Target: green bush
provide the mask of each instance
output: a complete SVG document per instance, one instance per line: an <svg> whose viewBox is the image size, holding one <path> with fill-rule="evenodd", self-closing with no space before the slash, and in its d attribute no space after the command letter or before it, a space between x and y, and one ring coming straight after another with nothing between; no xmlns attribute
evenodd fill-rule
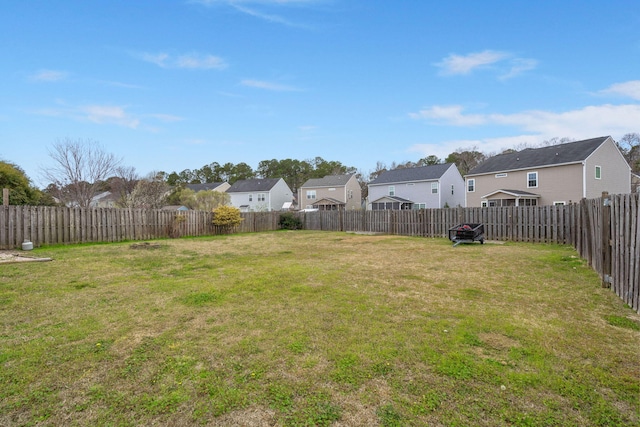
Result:
<svg viewBox="0 0 640 427"><path fill-rule="evenodd" d="M279 225L281 229L294 230L301 229L303 228L303 224L300 218L296 216L293 212L286 212L282 214L281 213L279 221Z"/></svg>
<svg viewBox="0 0 640 427"><path fill-rule="evenodd" d="M240 210L234 207L230 206L221 206L213 211L214 213L213 224L216 226L229 231L234 228L240 225L243 220Z"/></svg>

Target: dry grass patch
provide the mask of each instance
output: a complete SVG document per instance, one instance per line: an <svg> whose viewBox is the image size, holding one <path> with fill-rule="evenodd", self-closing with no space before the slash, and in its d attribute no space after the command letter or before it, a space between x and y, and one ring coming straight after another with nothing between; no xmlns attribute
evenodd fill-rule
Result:
<svg viewBox="0 0 640 427"><path fill-rule="evenodd" d="M10 425L302 425L401 425L631 425L639 423L638 402L640 371L638 317L611 292L601 288L598 276L566 246L517 244L452 246L448 240L375 235L291 231L191 239L165 240L132 248L130 243L41 248L33 252L54 262L10 264L0 270L0 425Z"/></svg>

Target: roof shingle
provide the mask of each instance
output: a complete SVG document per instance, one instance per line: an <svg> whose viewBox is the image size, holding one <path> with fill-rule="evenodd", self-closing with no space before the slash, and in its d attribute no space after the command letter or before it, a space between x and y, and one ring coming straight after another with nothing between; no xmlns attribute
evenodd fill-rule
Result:
<svg viewBox="0 0 640 427"><path fill-rule="evenodd" d="M445 163L443 164L432 165L420 167L396 169L383 172L375 179L368 184L370 185L385 184L403 182L436 180L442 177L443 174L451 167L452 163Z"/></svg>
<svg viewBox="0 0 640 427"><path fill-rule="evenodd" d="M236 181L228 190L227 188L227 193L251 192L255 192L262 191L267 192L271 190L277 183L281 178L273 178L269 179L256 179L242 180Z"/></svg>
<svg viewBox="0 0 640 427"><path fill-rule="evenodd" d="M353 175L354 174L347 174L345 175L332 175L326 176L322 178L317 178L309 179L303 184L301 188L316 187L323 187L342 186L346 185L346 184Z"/></svg>
<svg viewBox="0 0 640 427"><path fill-rule="evenodd" d="M607 136L589 139L534 149L527 149L517 152L497 155L488 159L470 171L466 176L531 168L580 162L584 160L610 137Z"/></svg>

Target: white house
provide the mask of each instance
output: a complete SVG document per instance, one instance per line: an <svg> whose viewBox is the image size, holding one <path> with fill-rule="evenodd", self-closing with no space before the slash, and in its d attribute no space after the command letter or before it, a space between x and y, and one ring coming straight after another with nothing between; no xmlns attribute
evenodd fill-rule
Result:
<svg viewBox="0 0 640 427"><path fill-rule="evenodd" d="M375 210L404 209L438 208L464 206L464 180L454 163L446 163L421 167L396 169L383 172L375 179L368 184L368 209Z"/></svg>
<svg viewBox="0 0 640 427"><path fill-rule="evenodd" d="M229 187L226 191L230 196L231 200L231 205L239 209L243 212L258 211L279 211L285 209L286 204L291 204L293 200L293 192L282 178L273 178L271 179L253 179L237 181Z"/></svg>

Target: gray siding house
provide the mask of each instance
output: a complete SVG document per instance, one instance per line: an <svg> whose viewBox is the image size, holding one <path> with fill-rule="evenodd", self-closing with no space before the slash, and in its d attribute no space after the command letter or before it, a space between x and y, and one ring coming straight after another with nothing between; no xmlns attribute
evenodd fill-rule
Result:
<svg viewBox="0 0 640 427"><path fill-rule="evenodd" d="M231 200L231 205L239 209L243 212L258 211L279 211L284 209L292 203L293 195L291 190L282 178L273 178L271 179L253 179L237 181L229 187L226 191L230 196Z"/></svg>
<svg viewBox="0 0 640 427"><path fill-rule="evenodd" d="M520 206L566 204L577 202L581 199L599 197L604 190L612 194L622 194L631 192L631 169L611 137L605 136L563 144L498 155L488 159L465 175L466 187L466 207L491 206Z"/></svg>
<svg viewBox="0 0 640 427"><path fill-rule="evenodd" d="M304 209L333 210L348 210L361 209L361 188L354 174L347 174L345 175L332 175L321 178L307 180L300 188L298 198L298 209Z"/></svg>
<svg viewBox="0 0 640 427"><path fill-rule="evenodd" d="M464 181L455 164L450 163L420 167L397 169L384 172L368 184L368 209L375 210L437 208L464 206Z"/></svg>

